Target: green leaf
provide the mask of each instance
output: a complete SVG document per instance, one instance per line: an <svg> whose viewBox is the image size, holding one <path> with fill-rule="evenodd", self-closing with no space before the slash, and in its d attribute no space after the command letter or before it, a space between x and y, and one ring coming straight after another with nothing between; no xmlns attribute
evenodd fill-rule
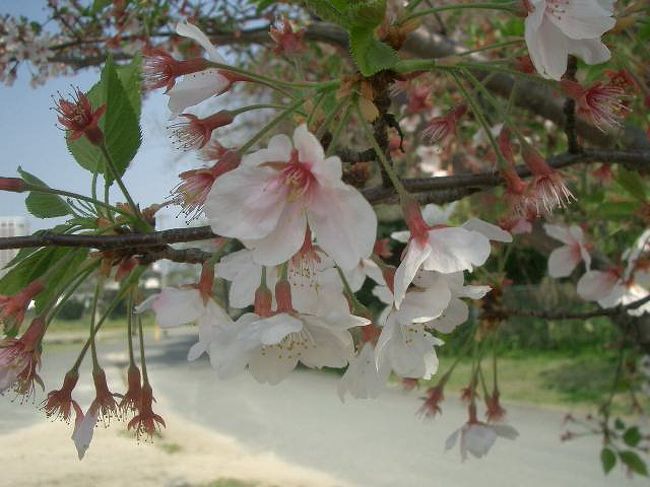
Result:
<svg viewBox="0 0 650 487"><path fill-rule="evenodd" d="M600 457L602 466L605 474L607 474L612 470L616 463L617 458L614 452L609 448L606 447L601 450Z"/></svg>
<svg viewBox="0 0 650 487"><path fill-rule="evenodd" d="M65 216L73 213L71 207L60 196L52 194L37 192L30 192L25 201L26 206L29 213L39 218L49 218ZM26 182L30 184L44 187L48 187L43 181L19 167L17 170L20 175Z"/></svg>
<svg viewBox="0 0 650 487"><path fill-rule="evenodd" d="M78 273L82 264L87 258L89 251L88 249L76 249L71 251L71 256L69 261L53 270L47 277L49 283L41 293L34 299L36 312L40 313L45 310L45 307L52 302L61 291L63 287L67 285Z"/></svg>
<svg viewBox="0 0 650 487"><path fill-rule="evenodd" d="M40 277L55 263L62 258L69 254L72 250L65 248L42 248L33 253L11 268L9 272L0 279L0 294L7 295L14 295L36 279Z"/></svg>
<svg viewBox="0 0 650 487"><path fill-rule="evenodd" d="M324 20L336 23L342 26L346 26L346 18L344 13L344 9L337 8L336 2L327 0L305 0L306 7Z"/></svg>
<svg viewBox="0 0 650 487"><path fill-rule="evenodd" d="M607 202L600 205L598 211L601 217L606 218L623 219L629 219L632 214L638 209L639 203L635 202L631 202Z"/></svg>
<svg viewBox="0 0 650 487"><path fill-rule="evenodd" d="M643 202L646 202L646 190L642 179L638 173L628 170L623 167L620 167L617 174L616 182L628 193L635 198Z"/></svg>
<svg viewBox="0 0 650 487"><path fill-rule="evenodd" d="M140 58L136 57L128 66L117 67L112 60L108 59L102 72L100 81L87 93L89 99L94 109L106 104L106 111L99 123L103 132L106 146L120 176L124 173L137 152L141 143L141 133L139 122L141 108L140 81ZM89 142L84 136L74 142L68 138L67 142L68 148L78 163L84 168L92 172L105 173L106 164L101 150ZM112 177L108 176L108 180L112 182Z"/></svg>
<svg viewBox="0 0 650 487"><path fill-rule="evenodd" d="M625 424L620 418L616 418L614 422L614 427L617 429L623 429L625 428Z"/></svg>
<svg viewBox="0 0 650 487"><path fill-rule="evenodd" d="M385 16L386 6L386 0L368 0L360 3L349 5L348 4L346 12L347 24L350 30L358 28L377 28L383 21Z"/></svg>
<svg viewBox="0 0 650 487"><path fill-rule="evenodd" d="M365 76L371 76L382 70L389 69L396 65L399 60L396 52L388 45L379 41L374 37L374 28L357 27L350 31L350 47L352 55L361 73Z"/></svg>
<svg viewBox="0 0 650 487"><path fill-rule="evenodd" d="M636 452L629 450L619 452L619 456L622 462L633 472L640 475L644 476L648 476L648 472L646 464Z"/></svg>
<svg viewBox="0 0 650 487"><path fill-rule="evenodd" d="M624 432L623 436L623 440L625 444L631 447L635 447L638 445L642 438L641 434L638 427L634 426L629 428Z"/></svg>

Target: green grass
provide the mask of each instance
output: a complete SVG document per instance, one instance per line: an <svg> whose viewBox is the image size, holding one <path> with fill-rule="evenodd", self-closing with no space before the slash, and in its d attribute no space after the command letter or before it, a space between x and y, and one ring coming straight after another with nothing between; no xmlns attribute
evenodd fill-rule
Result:
<svg viewBox="0 0 650 487"><path fill-rule="evenodd" d="M588 351L577 354L573 352L535 352L531 351L498 358L498 382L502 401L583 410L595 410L607 398L613 381L616 365L616 358L614 353L598 353ZM454 371L445 388L446 397L460 396L460 390L468 385L471 371L471 361L461 360ZM430 381L433 385L453 362L454 358L442 356L439 373ZM489 393L491 391L492 375L491 358L483 362L483 369ZM624 414L627 409L627 404L622 398L615 403L617 411Z"/></svg>
<svg viewBox="0 0 650 487"><path fill-rule="evenodd" d="M55 318L48 330L48 333L55 333L84 332L88 331L90 324L89 317L78 320L63 320ZM107 319L102 326L102 330L115 330L122 329L126 330L127 326L127 322L125 318L120 318L116 319ZM150 312L142 316L143 327L147 328L152 327L155 323L154 317Z"/></svg>

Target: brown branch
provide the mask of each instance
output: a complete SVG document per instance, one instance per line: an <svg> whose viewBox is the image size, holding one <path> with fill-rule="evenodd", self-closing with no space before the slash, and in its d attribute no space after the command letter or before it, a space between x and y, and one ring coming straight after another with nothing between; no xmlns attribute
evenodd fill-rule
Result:
<svg viewBox="0 0 650 487"><path fill-rule="evenodd" d="M135 233L131 234L99 236L89 235L68 235L45 232L31 236L0 238L0 250L54 246L59 247L84 247L102 250L131 249L132 256L147 252L147 247L161 247L173 243L188 242L212 239L217 237L208 226L167 230L143 234ZM421 200L442 203L457 200L478 191L500 185L502 181L501 176L493 171L475 174L465 174L433 178L412 178L403 180L404 186L413 193L423 193ZM650 165L650 151L591 150L587 150L579 154L563 154L548 159L549 164L557 169L580 163L595 162L616 162L628 165L637 169L648 169ZM388 202L396 196L393 189L381 186L362 190L364 197L372 203ZM516 171L523 177L530 177L530 171L522 165ZM168 258L163 255L177 255L164 250L159 258ZM154 256L159 251L154 249Z"/></svg>
<svg viewBox="0 0 650 487"><path fill-rule="evenodd" d="M567 97L564 102L563 111L565 118L565 123L564 130L567 137L568 152L572 154L580 153L581 149L576 132L576 103L574 99L570 97ZM571 81L576 82L577 62L577 58L572 55L568 55L567 69L564 78Z"/></svg>
<svg viewBox="0 0 650 487"><path fill-rule="evenodd" d="M553 122L560 127L565 127L567 120L564 111L563 101L547 86L534 81L524 81L519 78L514 101L516 105ZM444 36L430 31L426 27L422 27L409 36L401 49L402 54L426 58L442 58L462 53L468 49ZM650 147L645 131L635 126L627 125L620 133L604 134L598 129L584 120L576 119L575 133L593 144L603 147L616 145L618 143L627 147L646 149ZM349 47L348 36L345 30L337 25L325 22L314 22L306 28L305 37L310 40L327 43L345 49ZM479 53L468 56L477 63L487 63L485 72L476 67L473 72L480 80L490 75L490 79L486 81L486 87L498 95L508 99L515 85L515 79L507 74L489 72L489 60ZM227 32L207 29L208 34L215 43L228 44L244 44L248 43L265 44L271 42L265 26L240 32L236 37ZM59 52L50 58L51 62L68 64L78 68L100 65L105 61L105 56L82 57ZM115 59L125 59L130 57L123 53L114 53ZM161 31L157 36L168 36L173 34Z"/></svg>
<svg viewBox="0 0 650 487"><path fill-rule="evenodd" d="M403 180L404 186L411 192L417 193L447 190L447 194L439 194L437 199L432 199L428 201L442 203L455 201L475 192L502 184L502 177L496 171L487 171L482 173L456 175L432 178L412 178ZM580 163L600 162L613 163L621 163L633 169L647 171L650 167L650 151L596 150L586 150L578 154L561 154L548 159L548 164L555 168L559 169ZM392 188L376 187L364 190L364 196L373 203L390 201L396 196ZM520 177L528 177L532 174L527 167L521 166L516 169Z"/></svg>
<svg viewBox="0 0 650 487"><path fill-rule="evenodd" d="M69 235L44 232L37 235L5 238L0 239L0 249L10 249L44 247L84 247L102 250L133 249L133 255L137 255L139 251L146 251L146 247L159 247L167 244L205 240L217 238L217 235L213 234L209 226L183 228L147 233L135 233L131 234L98 236L92 235Z"/></svg>
<svg viewBox="0 0 650 487"><path fill-rule="evenodd" d="M507 309L501 311L504 315L509 316L530 317L541 318L551 320L576 320L587 319L597 317L601 317L616 316L627 311L637 309L650 301L650 295L628 304L607 309L599 309L587 312L552 311L544 310Z"/></svg>

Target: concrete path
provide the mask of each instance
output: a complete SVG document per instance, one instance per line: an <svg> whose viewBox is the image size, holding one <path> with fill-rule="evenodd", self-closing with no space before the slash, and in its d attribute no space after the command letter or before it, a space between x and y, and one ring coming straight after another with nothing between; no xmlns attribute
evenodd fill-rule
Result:
<svg viewBox="0 0 650 487"><path fill-rule="evenodd" d="M336 393L337 375L300 370L278 386L260 386L247 375L230 381L219 381L205 360L190 364L185 361L185 354L192 341L182 337L170 337L162 343L152 344L148 363L154 391L159 401L158 410L164 416L166 411L207 429L232 438L254 453L271 453L289 463L324 473L340 481L333 485L418 487L422 486L487 487L584 487L648 485L647 479L628 480L618 469L606 478L602 473L598 458L599 447L598 440L591 438L561 444L559 438L563 414L530 407L507 407L509 422L519 430L521 436L515 441L500 439L486 458L461 463L458 449L444 453L444 440L465 421L464 407L456 400L447 400L443 406L443 416L433 420L423 421L414 414L419 406L418 394L392 389L376 400L340 402ZM28 408L2 400L0 404L0 434L43 419ZM48 356L45 378L49 387L56 385L65 369L74 358L74 353L65 346ZM117 345L104 345L104 361L114 364L110 376L119 380L118 368L124 365L124 356ZM92 390L89 385L79 391L89 400Z"/></svg>

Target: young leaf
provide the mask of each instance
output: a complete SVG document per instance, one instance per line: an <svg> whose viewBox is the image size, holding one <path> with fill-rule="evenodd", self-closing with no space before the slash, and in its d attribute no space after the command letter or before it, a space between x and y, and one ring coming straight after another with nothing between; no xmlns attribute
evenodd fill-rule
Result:
<svg viewBox="0 0 650 487"><path fill-rule="evenodd" d="M362 27L355 27L350 32L350 47L352 55L361 73L365 76L371 76L376 73L383 70L389 69L396 65L399 60L397 54L391 47L384 43L377 40L374 35L374 28Z"/></svg>
<svg viewBox="0 0 650 487"><path fill-rule="evenodd" d="M306 7L324 20L338 24L342 26L346 26L346 19L343 9L338 9L342 6L337 5L335 1L325 0L305 0Z"/></svg>
<svg viewBox="0 0 650 487"><path fill-rule="evenodd" d="M646 464L636 452L629 450L619 452L619 456L622 462L633 472L640 475L648 476L648 472Z"/></svg>
<svg viewBox="0 0 650 487"><path fill-rule="evenodd" d="M20 291L36 279L42 276L51 266L62 258L69 254L71 250L67 248L43 248L33 253L17 264L5 275L0 280L0 294L7 295L14 295Z"/></svg>
<svg viewBox="0 0 650 487"><path fill-rule="evenodd" d="M608 474L616 464L617 458L614 452L610 448L604 447L601 451L600 457L602 466L605 474Z"/></svg>
<svg viewBox="0 0 650 487"><path fill-rule="evenodd" d="M79 271L81 265L87 257L89 249L76 249L71 251L71 256L69 261L53 270L48 276L48 280L49 284L45 288L35 299L35 308L37 313L41 313L45 308L57 295L61 291L62 287L68 284L70 280L74 278Z"/></svg>
<svg viewBox="0 0 650 487"><path fill-rule="evenodd" d="M623 440L625 444L631 447L636 447L639 443L642 437L638 427L634 426L629 428L624 432L623 436Z"/></svg>
<svg viewBox="0 0 650 487"><path fill-rule="evenodd" d="M110 59L106 62L99 81L87 94L94 110L102 105L106 104L106 111L100 121L99 126L103 132L106 146L116 166L120 176L125 172L129 164L135 155L141 143L141 133L139 121L141 107L140 96L140 58L136 57L128 66L118 66ZM82 167L92 172L105 173L105 162L104 157L100 149L89 142L84 136L74 142L67 138L68 149ZM109 176L109 182L113 179Z"/></svg>
<svg viewBox="0 0 650 487"><path fill-rule="evenodd" d="M39 218L49 218L65 216L72 214L72 209L60 196L52 194L37 192L30 192L25 201L26 207L29 213ZM20 175L27 183L44 187L48 187L43 181L19 167L17 170Z"/></svg>

